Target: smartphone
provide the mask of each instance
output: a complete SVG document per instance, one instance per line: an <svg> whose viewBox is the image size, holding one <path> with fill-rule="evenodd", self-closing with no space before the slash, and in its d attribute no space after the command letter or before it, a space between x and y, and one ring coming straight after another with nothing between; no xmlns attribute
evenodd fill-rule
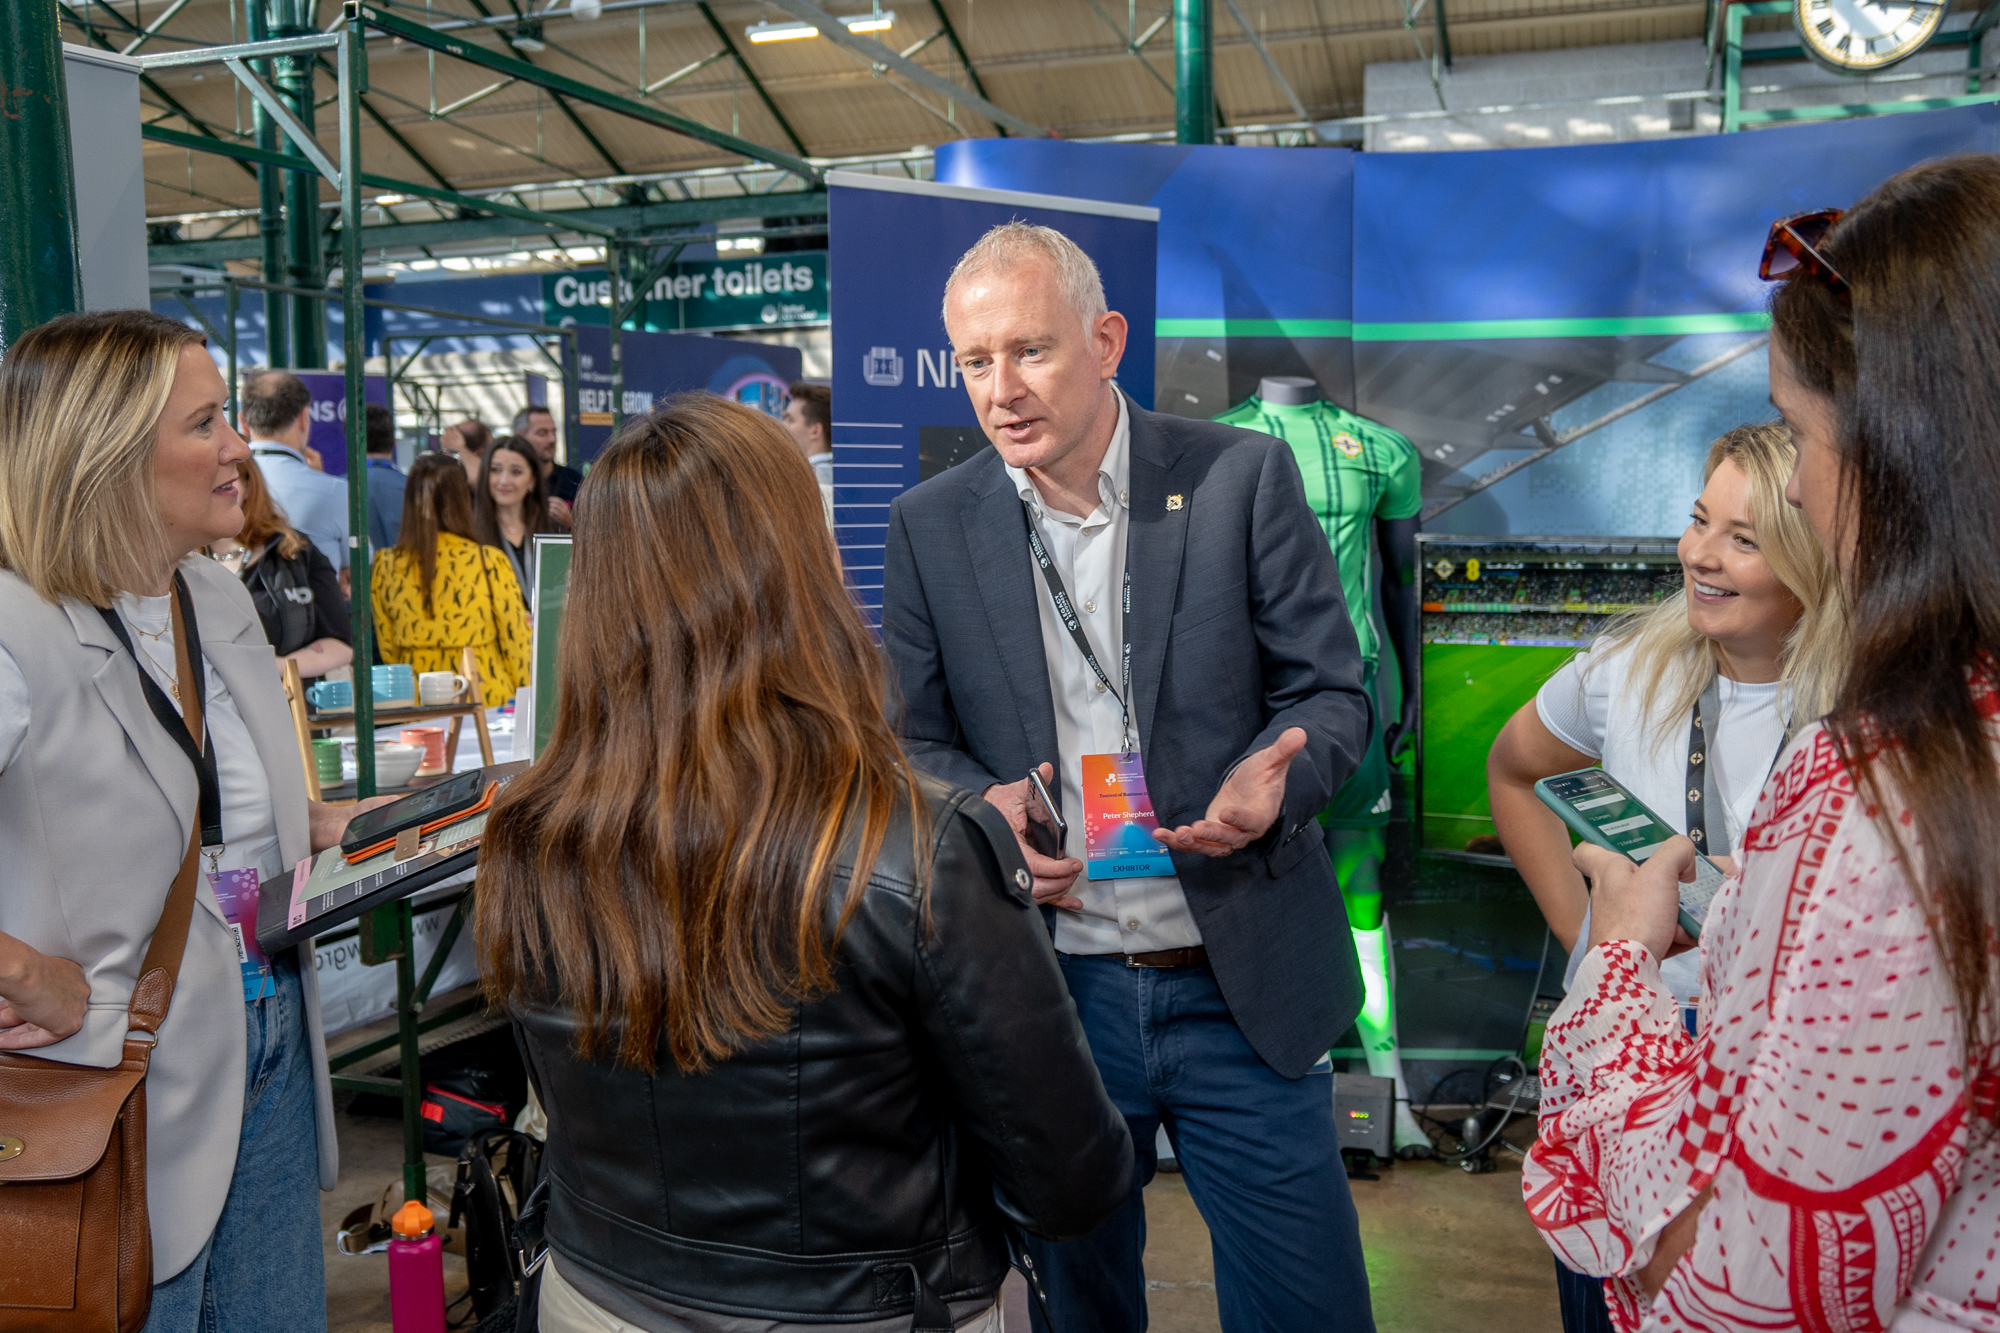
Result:
<svg viewBox="0 0 2000 1333"><path fill-rule="evenodd" d="M1026 841L1039 854L1054 859L1062 858L1067 827L1036 768L1028 774L1029 789L1026 801Z"/></svg>
<svg viewBox="0 0 2000 1333"><path fill-rule="evenodd" d="M342 855L350 860L357 859L357 852L389 842L405 829L430 825L477 807L484 797L488 780L483 769L474 769L414 794L355 816L348 825L341 842Z"/></svg>
<svg viewBox="0 0 2000 1333"><path fill-rule="evenodd" d="M1535 794L1583 839L1621 853L1641 863L1679 831L1663 821L1601 768L1587 768L1542 779L1535 784ZM1691 938L1699 939L1714 894L1724 881L1723 873L1708 859L1698 854L1695 880L1680 885L1679 922Z"/></svg>

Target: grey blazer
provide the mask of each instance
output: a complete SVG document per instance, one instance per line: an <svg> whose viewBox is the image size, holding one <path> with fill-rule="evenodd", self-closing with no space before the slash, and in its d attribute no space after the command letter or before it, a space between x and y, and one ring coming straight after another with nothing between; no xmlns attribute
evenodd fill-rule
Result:
<svg viewBox="0 0 2000 1333"><path fill-rule="evenodd" d="M120 1059L129 1001L138 968L197 819L198 785L192 765L151 713L142 694L137 666L92 606L79 602L48 603L11 572L0 571L0 643L19 665L29 686L30 722L21 752L0 774L0 929L44 952L80 962L92 986L85 1026L76 1035L28 1054L107 1068ZM156 1282L175 1275L194 1259L217 1223L236 1162L246 1068L244 1000L232 933L210 886L203 876L177 987L147 1075L148 1191ZM193 597L203 653L226 685L252 735L270 784L282 856L292 864L309 853L308 815L301 760L275 659L249 595L239 580L205 556L190 556L181 566ZM317 1095L320 1187L334 1187L338 1163L313 953L308 943L299 957Z"/></svg>
<svg viewBox="0 0 2000 1333"><path fill-rule="evenodd" d="M1298 1078L1326 1052L1358 1011L1363 989L1341 898L1315 815L1356 769L1373 725L1373 705L1362 689L1362 665L1331 552L1311 512L1290 447L1264 434L1142 410L1130 402L1130 535L1132 700L1151 794L1161 823L1176 826L1198 820L1235 764L1294 725L1305 728L1309 741L1290 767L1281 817L1261 842L1223 859L1174 853L1176 870L1231 1012L1252 1046L1279 1074ZM1031 563L1023 507L996 451L988 450L901 495L892 505L885 553L883 642L901 693L900 734L915 764L945 781L976 791L1022 778L1037 763L1057 760L1054 706L1034 599L1048 594Z"/></svg>

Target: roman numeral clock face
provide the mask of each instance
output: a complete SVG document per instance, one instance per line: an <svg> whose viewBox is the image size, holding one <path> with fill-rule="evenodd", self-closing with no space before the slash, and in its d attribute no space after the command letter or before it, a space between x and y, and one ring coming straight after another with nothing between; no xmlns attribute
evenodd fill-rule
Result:
<svg viewBox="0 0 2000 1333"><path fill-rule="evenodd" d="M1946 9L1942 0L1794 0L1793 21L1808 54L1822 64L1842 73L1875 73L1895 64L1920 50L1938 30Z"/></svg>

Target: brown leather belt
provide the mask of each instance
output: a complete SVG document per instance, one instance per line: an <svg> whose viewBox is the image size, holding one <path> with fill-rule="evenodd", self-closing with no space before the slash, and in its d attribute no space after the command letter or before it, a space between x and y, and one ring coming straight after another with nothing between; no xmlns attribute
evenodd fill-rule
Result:
<svg viewBox="0 0 2000 1333"><path fill-rule="evenodd" d="M1122 954L1126 966L1134 968L1172 968L1192 966L1207 962L1205 945L1187 947L1136 954Z"/></svg>

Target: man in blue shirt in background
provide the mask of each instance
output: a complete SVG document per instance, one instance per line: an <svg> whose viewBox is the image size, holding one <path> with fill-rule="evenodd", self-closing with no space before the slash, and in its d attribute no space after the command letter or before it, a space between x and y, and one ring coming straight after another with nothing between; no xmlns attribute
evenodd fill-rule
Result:
<svg viewBox="0 0 2000 1333"><path fill-rule="evenodd" d="M304 452L311 432L311 392L297 377L283 370L256 370L244 377L239 415L256 462L273 497L293 527L315 544L335 568L344 572L348 565L348 485L311 467Z"/></svg>
<svg viewBox="0 0 2000 1333"><path fill-rule="evenodd" d="M394 465L395 438L391 413L385 406L370 404L366 408L366 437L369 521L369 538L372 550L379 552L397 544L407 476Z"/></svg>

